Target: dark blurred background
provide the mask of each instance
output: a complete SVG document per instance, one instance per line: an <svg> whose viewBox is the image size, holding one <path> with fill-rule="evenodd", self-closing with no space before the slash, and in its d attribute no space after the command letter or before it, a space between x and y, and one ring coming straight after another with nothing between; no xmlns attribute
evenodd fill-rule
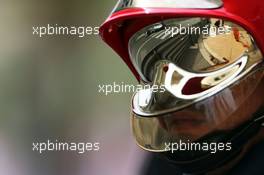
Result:
<svg viewBox="0 0 264 175"><path fill-rule="evenodd" d="M130 99L132 94L112 94L108 96L98 93L98 84L110 84L114 82L123 82L129 84L136 84L136 81L127 67L115 53L95 35L87 36L83 38L64 36L52 36L40 38L32 34L32 26L45 26L49 24L55 24L67 26L99 26L107 17L116 3L115 0L102 1L90 0L77 0L73 1L57 0L36 1L30 0L2 0L0 8L0 19L1 23L0 32L1 39L0 46L0 153L0 174L7 175L112 175L120 174L125 175L137 175L144 161L144 153L136 146L129 128ZM52 152L41 154L32 151L32 142L44 142L49 139L70 142L100 142L100 151L81 154L74 152Z"/></svg>

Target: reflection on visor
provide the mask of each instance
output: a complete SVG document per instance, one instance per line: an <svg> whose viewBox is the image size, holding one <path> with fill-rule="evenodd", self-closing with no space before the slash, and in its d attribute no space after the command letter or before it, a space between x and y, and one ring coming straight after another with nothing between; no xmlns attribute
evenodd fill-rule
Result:
<svg viewBox="0 0 264 175"><path fill-rule="evenodd" d="M129 41L129 50L130 58L141 78L144 82L153 85L164 86L164 91L155 91L151 88L137 92L133 97L132 104L132 129L138 144L145 149L159 152L165 149L166 143L183 141L184 142L196 142L209 135L216 132L227 132L232 130L249 119L250 114L259 107L260 103L257 103L254 95L263 89L263 57L252 36L240 26L231 22L219 19L211 18L180 18L165 20L146 27L134 34ZM253 108L247 110L247 106L253 106ZM248 102L250 100L251 105L245 106Z"/></svg>
<svg viewBox="0 0 264 175"><path fill-rule="evenodd" d="M231 22L213 18L182 18L178 19L170 19L146 27L141 30L132 36L129 42L129 49L130 57L142 78L150 84L165 87L166 91L161 93L150 90L142 90L146 92L140 92L135 94L133 100L133 112L141 116L155 116L178 110L203 100L219 92L228 87L244 76L262 63L263 56L255 43L252 36L241 27Z"/></svg>
<svg viewBox="0 0 264 175"><path fill-rule="evenodd" d="M189 142L195 142L207 135L211 133L223 131L227 132L232 130L243 123L249 120L250 113L247 107L247 100L250 100L251 105L256 109L259 107L253 98L255 92L264 88L263 85L258 87L264 75L263 70L259 70L249 75L231 87L227 88L218 94L198 103L192 105L179 111L149 118L143 117L133 113L131 121L132 123L132 128L134 136L139 146L147 150L157 152L162 152L166 150L166 144L170 143Z"/></svg>
<svg viewBox="0 0 264 175"><path fill-rule="evenodd" d="M238 76L245 68L248 62L248 57L244 56L236 62L224 68L214 72L206 73L199 73L199 74L188 72L183 70L171 63L164 62L160 62L157 67L156 74L153 84L166 87L166 92L155 92L150 89L143 90L138 93L136 93L133 100L134 112L140 115L151 116L160 115L160 114L174 111L189 105L196 102L200 101L220 91L224 88L228 86L236 80Z"/></svg>
<svg viewBox="0 0 264 175"><path fill-rule="evenodd" d="M157 62L161 60L167 60L188 71L197 73L202 72L208 72L220 69L235 62L243 55L249 55L251 60L255 62L261 59L262 57L259 50L256 45L252 36L241 27L231 22L213 18L181 18L177 19L171 19L162 21L146 27L134 34L129 41L129 51L131 60L143 80L150 83L154 78L154 68Z"/></svg>

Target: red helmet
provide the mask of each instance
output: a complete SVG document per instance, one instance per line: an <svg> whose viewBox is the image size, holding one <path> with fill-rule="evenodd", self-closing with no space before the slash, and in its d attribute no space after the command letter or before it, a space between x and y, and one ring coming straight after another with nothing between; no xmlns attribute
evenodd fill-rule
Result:
<svg viewBox="0 0 264 175"><path fill-rule="evenodd" d="M264 21L263 2L256 0L249 1L243 0L238 1L232 0L194 0L190 1L180 0L120 0L114 10L100 29L101 36L105 42L117 52L126 63L142 85L151 85L152 88L142 89L134 94L132 102L132 115L131 120L133 133L138 145L144 149L153 152L159 152L177 167L187 173L200 173L214 168L236 156L247 142L258 132L263 122L263 112L262 108L264 103L263 59L264 43Z"/></svg>

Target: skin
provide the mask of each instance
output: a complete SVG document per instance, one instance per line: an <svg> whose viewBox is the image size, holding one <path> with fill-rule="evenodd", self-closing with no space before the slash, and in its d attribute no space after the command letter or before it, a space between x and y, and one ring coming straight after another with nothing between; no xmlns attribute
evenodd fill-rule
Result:
<svg viewBox="0 0 264 175"><path fill-rule="evenodd" d="M172 114L171 118L167 117L159 118L158 121L161 127L167 131L170 135L175 135L179 138L184 140L186 137L190 140L196 140L205 135L213 131L217 130L224 131L228 130L233 129L242 124L247 120L251 119L252 115L260 108L264 108L264 84L263 71L258 76L254 77L249 77L248 81L239 85L234 87L232 94L235 98L236 104L239 104L237 110L233 111L231 115L221 115L217 119L209 120L204 117L198 112L192 110L179 112L176 114ZM264 139L264 129L261 129L244 147L242 152L236 158L229 162L224 166L208 173L208 175L221 175L226 173L235 166L251 148L255 144ZM246 93L252 88L251 86L253 81L259 81L258 85L253 92L249 94ZM217 97L214 102L218 104ZM218 105L214 104L216 106L221 106L220 102ZM262 79L256 79L260 77ZM195 115L198 117L195 119Z"/></svg>
<svg viewBox="0 0 264 175"><path fill-rule="evenodd" d="M187 138L192 141L194 141L209 133L216 131L226 131L231 130L242 124L250 119L255 112L262 106L264 106L264 98L259 98L264 96L264 79L260 80L258 85L254 87L252 82L256 81L254 77L249 77L247 80L238 85L233 87L231 92L224 96L218 95L212 98L214 99L213 102L203 104L202 108L198 109L194 107L188 108L185 110L179 111L169 116L157 118L160 126L164 129L170 134L178 137L183 140ZM208 108L209 114L214 114L214 118L212 115L205 116L203 111L201 109L204 108ZM232 99L234 102L231 104L235 104L235 108L229 106L231 106L228 102ZM212 109L222 109L213 111ZM262 72L259 76L262 76ZM252 89L254 91L249 91Z"/></svg>

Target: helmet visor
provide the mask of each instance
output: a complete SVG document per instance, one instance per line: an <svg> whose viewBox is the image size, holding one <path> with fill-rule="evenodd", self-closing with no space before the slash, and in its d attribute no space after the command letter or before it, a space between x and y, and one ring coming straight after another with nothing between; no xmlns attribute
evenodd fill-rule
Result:
<svg viewBox="0 0 264 175"><path fill-rule="evenodd" d="M263 98L256 98L260 95L264 96L263 87L264 89L263 80L264 75L263 70L256 70L256 71L248 75L238 82L230 87L226 88L219 93L204 100L177 111L149 117L139 115L132 111L131 123L134 136L139 146L149 151L158 152L169 151L166 145L174 143L184 142L186 143L202 141L204 137L213 133L224 132L228 132L234 129L250 119L249 117L259 108L261 103L263 103Z"/></svg>
<svg viewBox="0 0 264 175"><path fill-rule="evenodd" d="M132 117L131 122L134 135L139 146L150 151L159 152L168 151L166 147L169 143L188 142L200 142L210 134L218 132L229 132L250 119L251 114L257 110L263 102L263 98L256 98L263 94L263 57L255 42L253 37L244 29L240 26L232 22L213 18L176 18L162 21L148 26L142 29L132 36L129 42L129 51L131 60L139 73L143 82L159 88L144 89L134 94L132 102Z"/></svg>

